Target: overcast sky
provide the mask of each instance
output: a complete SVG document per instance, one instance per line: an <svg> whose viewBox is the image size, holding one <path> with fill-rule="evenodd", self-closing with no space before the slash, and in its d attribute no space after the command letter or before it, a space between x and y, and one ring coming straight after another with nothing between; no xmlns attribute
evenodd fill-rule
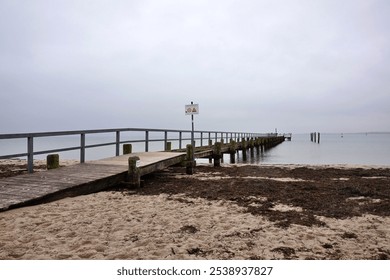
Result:
<svg viewBox="0 0 390 280"><path fill-rule="evenodd" d="M0 0L0 133L106 128L134 127L191 129L190 117L185 115L184 106L192 101L199 104L200 114L195 117L195 129L258 132L271 132L277 128L279 132L327 132L390 131L390 1L386 0L195 0L191 1L164 0Z"/></svg>

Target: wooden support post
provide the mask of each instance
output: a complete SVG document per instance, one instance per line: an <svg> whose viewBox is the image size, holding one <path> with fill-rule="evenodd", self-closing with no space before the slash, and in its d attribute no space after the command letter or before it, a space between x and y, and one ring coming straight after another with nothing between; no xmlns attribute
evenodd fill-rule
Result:
<svg viewBox="0 0 390 280"><path fill-rule="evenodd" d="M243 161L246 161L247 159L247 144L245 138L242 138L242 145L241 143L242 149L242 153Z"/></svg>
<svg viewBox="0 0 390 280"><path fill-rule="evenodd" d="M222 143L220 142L216 142L214 146L213 156L214 160L214 167L220 167L221 160L222 154Z"/></svg>
<svg viewBox="0 0 390 280"><path fill-rule="evenodd" d="M48 155L47 156L47 168L48 170L53 169L59 168L59 154L50 154Z"/></svg>
<svg viewBox="0 0 390 280"><path fill-rule="evenodd" d="M213 141L210 137L210 132L209 135L208 145L210 148L213 144ZM209 157L209 163L212 163L212 157L213 156Z"/></svg>
<svg viewBox="0 0 390 280"><path fill-rule="evenodd" d="M230 163L234 164L235 162L236 146L237 146L236 144L236 140L235 142L232 138L230 141L229 148L230 159Z"/></svg>
<svg viewBox="0 0 390 280"><path fill-rule="evenodd" d="M133 153L132 152L132 144L124 144L123 147L123 153L124 155L129 154Z"/></svg>
<svg viewBox="0 0 390 280"><path fill-rule="evenodd" d="M254 158L254 141L252 137L249 141L250 154L252 158L253 156Z"/></svg>
<svg viewBox="0 0 390 280"><path fill-rule="evenodd" d="M317 138L318 141L318 145L320 142L320 133L318 131L318 140Z"/></svg>
<svg viewBox="0 0 390 280"><path fill-rule="evenodd" d="M256 138L255 140L256 154L259 155L260 153L260 138Z"/></svg>
<svg viewBox="0 0 390 280"><path fill-rule="evenodd" d="M193 147L191 144L187 144L186 149L186 174L191 175L193 175L194 171L195 164L194 157L194 152Z"/></svg>
<svg viewBox="0 0 390 280"><path fill-rule="evenodd" d="M128 183L129 187L134 188L139 188L141 185L140 175L140 171L138 166L137 163L140 159L140 158L136 156L132 156L128 158Z"/></svg>
<svg viewBox="0 0 390 280"><path fill-rule="evenodd" d="M260 152L263 153L264 151L264 138L260 138Z"/></svg>
<svg viewBox="0 0 390 280"><path fill-rule="evenodd" d="M269 149L270 145L270 138L266 138L264 142L264 148L265 150Z"/></svg>

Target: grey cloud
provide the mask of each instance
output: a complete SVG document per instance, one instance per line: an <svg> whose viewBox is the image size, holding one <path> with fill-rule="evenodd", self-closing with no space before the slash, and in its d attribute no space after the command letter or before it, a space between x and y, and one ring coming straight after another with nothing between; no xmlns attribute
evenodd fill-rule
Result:
<svg viewBox="0 0 390 280"><path fill-rule="evenodd" d="M275 127L294 132L318 130L336 131L359 130L390 130L389 69L389 3L383 0L335 1L251 1L86 1L20 1L0 2L0 61L1 120L14 116L13 121L1 121L1 131L50 130L99 127L138 126L189 128L189 122L182 112L185 104L192 101L200 104L201 113L197 118L197 129L212 129L273 131ZM46 118L44 111L53 105L53 119Z"/></svg>

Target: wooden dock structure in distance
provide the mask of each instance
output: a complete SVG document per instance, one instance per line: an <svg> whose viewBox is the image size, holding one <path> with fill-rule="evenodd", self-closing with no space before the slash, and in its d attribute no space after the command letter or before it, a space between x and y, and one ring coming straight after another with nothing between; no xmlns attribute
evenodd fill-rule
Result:
<svg viewBox="0 0 390 280"><path fill-rule="evenodd" d="M290 141L292 140L292 133L286 133L288 134L283 134L283 135L285 139L285 140Z"/></svg>
<svg viewBox="0 0 390 280"><path fill-rule="evenodd" d="M242 151L244 156L249 149L251 155L255 149L263 151L265 149L270 148L284 141L284 136L275 136L271 137L244 138L238 143L232 140L227 145L222 142L217 142L213 145L204 146L193 149L191 145L187 145L186 151L180 149L172 151L132 153L94 161L90 161L65 167L27 174L1 179L0 184L0 212L19 207L57 200L67 197L92 193L97 192L122 183L132 185L139 185L140 177L153 172L178 164L185 165L188 174L192 174L195 165L192 158L210 158L214 159L214 166L219 166L222 157L224 153L234 154L238 151ZM194 152L194 157L190 154Z"/></svg>

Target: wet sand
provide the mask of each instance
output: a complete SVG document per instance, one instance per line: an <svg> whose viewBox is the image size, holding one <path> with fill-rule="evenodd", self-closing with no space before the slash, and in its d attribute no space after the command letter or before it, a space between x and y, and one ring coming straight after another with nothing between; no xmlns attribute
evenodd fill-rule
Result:
<svg viewBox="0 0 390 280"><path fill-rule="evenodd" d="M183 168L172 168L143 177L145 187L135 190L129 190L118 187L106 191L8 211L0 213L0 259L226 259L390 259L390 168L311 166L281 166L235 165L228 167L215 168L207 166L198 166L194 176L186 175Z"/></svg>

